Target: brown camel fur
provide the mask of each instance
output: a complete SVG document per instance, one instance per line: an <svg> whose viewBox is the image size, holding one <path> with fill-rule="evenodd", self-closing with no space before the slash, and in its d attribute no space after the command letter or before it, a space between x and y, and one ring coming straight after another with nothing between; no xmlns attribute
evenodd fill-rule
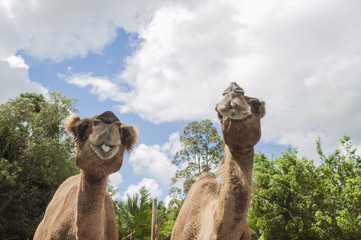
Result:
<svg viewBox="0 0 361 240"><path fill-rule="evenodd" d="M217 113L222 126L222 132L225 145L224 150L225 156L223 162L223 173L216 179L210 173L203 173L198 180L190 189L178 216L174 227L172 233L171 239L176 240L194 239L203 240L240 240L251 239L250 233L246 218L251 198L251 189L254 151L254 146L259 140L261 136L261 128L260 120L265 114L265 103L260 101L256 98L251 98L244 95L244 91L235 83L231 83L229 87L223 93L224 97L216 108Z"/></svg>
<svg viewBox="0 0 361 240"><path fill-rule="evenodd" d="M132 125L125 126L112 112L108 111L100 115L81 120L76 114L70 117L66 125L67 130L74 135L77 145L75 160L77 165L81 170L79 175L73 176L62 183L54 195L46 210L45 215L42 221L39 225L35 234L34 240L60 239L95 240L113 240L118 239L115 216L112 199L106 189L108 175L118 171L122 165L124 152L132 149L137 139L137 129Z"/></svg>

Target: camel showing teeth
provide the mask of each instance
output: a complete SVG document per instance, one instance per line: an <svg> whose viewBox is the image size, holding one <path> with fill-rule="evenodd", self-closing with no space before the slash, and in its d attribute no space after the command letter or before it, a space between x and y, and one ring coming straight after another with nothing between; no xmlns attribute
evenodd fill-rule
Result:
<svg viewBox="0 0 361 240"><path fill-rule="evenodd" d="M112 240L119 239L113 202L107 191L107 180L109 175L118 171L122 167L124 153L133 149L137 139L137 131L134 125L126 125L120 121L112 112L107 111L103 113L90 118L82 119L77 115L74 115L69 118L65 126L68 131L73 135L76 140L75 164L81 169L79 175L70 177L64 181L55 193L53 198L47 207L44 216L35 233L33 240L64 239L93 239ZM124 143L120 143L122 138Z"/></svg>

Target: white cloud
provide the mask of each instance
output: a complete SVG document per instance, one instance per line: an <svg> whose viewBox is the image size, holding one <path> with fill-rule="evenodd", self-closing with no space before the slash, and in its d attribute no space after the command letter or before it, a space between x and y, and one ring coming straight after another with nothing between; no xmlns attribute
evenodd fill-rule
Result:
<svg viewBox="0 0 361 240"><path fill-rule="evenodd" d="M358 11L361 7L361 2L353 0L347 2L336 0L332 1L318 0L312 2L298 1L198 1L191 5L179 4L160 8L155 14L150 24L144 27L138 34L142 40L138 51L128 58L126 68L120 75L121 80L128 83L132 89L121 102L120 111L125 112L133 112L153 122L215 118L214 106L220 100L222 91L232 81L238 82L248 95L258 97L267 102L267 114L263 122L263 140L299 147L300 154L316 158L315 141L318 136L323 137L326 152L337 146L337 140L344 133L352 135L356 145L361 143L361 129L358 124L361 120L361 111L359 107L361 86L359 80L361 76L360 66L361 50L361 16Z"/></svg>
<svg viewBox="0 0 361 240"><path fill-rule="evenodd" d="M123 99L122 95L118 93L122 90L121 89L118 85L111 80L106 77L93 77L91 73L87 73L89 74L74 74L70 76L68 76L60 74L57 76L61 79L65 79L66 83L73 84L81 88L90 87L90 93L97 95L98 95L99 99L102 101L109 99L115 101L119 101Z"/></svg>
<svg viewBox="0 0 361 240"><path fill-rule="evenodd" d="M140 32L140 37L144 40L139 51L127 60L127 69L122 73L121 78L126 80L134 89L131 100L126 101L121 110L136 112L141 116L155 122L159 122L179 120L201 119L211 116L214 111L215 104L219 98L219 95L211 94L225 86L228 80L223 70L224 66L223 60L233 56L232 49L226 46L233 43L232 32L236 26L230 21L232 14L225 16L221 15L225 11L230 10L230 6L221 4L214 8L207 2L206 5L200 4L193 10L187 9L179 6L163 8L156 12L154 19L144 30ZM147 101L143 101L147 95Z"/></svg>
<svg viewBox="0 0 361 240"><path fill-rule="evenodd" d="M170 162L176 152L180 150L179 133L174 133L170 135L168 142L161 146L157 144L149 146L144 144L138 145L135 149L130 155L129 162L132 166L133 170L135 174L142 175L155 178L167 187L170 182L170 180L174 175L177 169L177 167Z"/></svg>
<svg viewBox="0 0 361 240"><path fill-rule="evenodd" d="M104 46L114 40L117 28L121 27L130 32L136 32L139 28L150 20L154 12L164 0L154 0L145 2L140 0L124 1L109 0L100 2L81 0L76 2L68 0L61 1L51 0L34 0L25 2L11 1L0 1L0 29L2 29L2 36L0 40L0 58L8 54L12 55L18 50L23 49L27 54L40 59L50 59L56 61L62 61L63 59L78 56L84 57L89 52L100 52Z"/></svg>
<svg viewBox="0 0 361 240"><path fill-rule="evenodd" d="M138 185L131 184L124 193L121 199L124 201L126 201L128 197L128 195L131 196L133 196L133 194L138 193L141 187L146 187L150 192L151 199L152 198L157 198L161 196L162 192L162 191L159 186L159 185L155 179L147 178L143 178L142 181L137 184Z"/></svg>
<svg viewBox="0 0 361 240"><path fill-rule="evenodd" d="M123 181L121 174L118 172L111 174L108 179L109 179L111 185L115 187L118 187Z"/></svg>
<svg viewBox="0 0 361 240"><path fill-rule="evenodd" d="M149 22L154 12L164 0L158 0L144 1L140 0L122 1L113 0L101 1L91 1L81 0L76 2L68 0L61 1L49 0L15 1L3 0L0 3L0 28L1 32L0 45L0 61L8 60L11 68L28 68L21 57L17 56L19 51L39 60L49 59L58 62L75 57L84 57L90 52L100 53L104 47L115 39L117 28L121 27L128 32L136 32L143 25ZM42 93L46 91L41 85L30 81L26 71L20 69L10 70L5 67L3 62L1 62L0 80L2 85L0 95L0 102L6 101L9 97L14 98L17 94L28 91ZM108 90L98 86L94 92L95 94Z"/></svg>
<svg viewBox="0 0 361 240"><path fill-rule="evenodd" d="M6 59L9 64L9 67L12 68L22 68L29 69L29 66L25 63L24 59L20 56L12 56Z"/></svg>
<svg viewBox="0 0 361 240"><path fill-rule="evenodd" d="M34 82L30 81L28 74L29 67L21 56L12 56L2 60L0 59L0 83L1 85L0 104L4 103L10 99L17 97L20 93L29 92L39 93L43 94L47 94L48 91L41 84Z"/></svg>
<svg viewBox="0 0 361 240"><path fill-rule="evenodd" d="M36 93L47 94L47 90L40 84L35 82L31 82L28 77L28 70L25 66L27 65L23 62L19 61L16 61L20 59L16 57L10 59L12 60L2 61L0 59L0 81L1 89L0 100L0 104L4 103L10 99L8 98L14 98L21 93L28 92L32 92Z"/></svg>
<svg viewBox="0 0 361 240"><path fill-rule="evenodd" d="M324 61L320 67L298 85L299 89L295 92L295 96L289 98L292 104L283 111L277 114L273 114L264 121L264 140L270 140L274 139L282 144L291 144L300 148L301 154L305 154L316 157L315 141L319 135L322 139L326 152L338 147L337 139L341 138L343 134L351 135L356 144L360 143L360 138L361 130L359 127L361 113L358 107L361 97L358 93L361 88L361 83L359 79L361 75L361 56L352 54L351 56L334 56Z"/></svg>
<svg viewBox="0 0 361 240"><path fill-rule="evenodd" d="M138 50L126 60L126 69L115 77L100 77L89 75L73 75L67 77L69 83L88 88L102 99L110 99L119 103L121 112L132 112L154 122L215 118L214 106L220 100L223 89L232 81L238 82L248 94L267 101L267 115L263 122L263 140L299 146L301 154L315 156L315 137L321 135L324 139L325 150L332 149L343 133L351 135L356 146L361 144L359 123L361 119L360 100L360 83L361 30L360 0L343 1L339 0L292 1L276 0L254 1L250 0L238 1L205 0L199 1L120 1L110 0L104 2L36 0L22 3L11 1L0 1L0 28L3 34L0 40L0 59L7 59L22 49L25 53L37 58L58 61L77 56L85 57L88 52L100 52L104 46L114 40L117 27L123 27L126 31L139 33L140 43ZM25 68L11 69L0 61L0 79L21 79L13 84L23 83L30 88L41 90L41 86L30 82ZM128 84L132 89L127 92L122 84ZM156 152L161 150L152 148Z"/></svg>
<svg viewBox="0 0 361 240"><path fill-rule="evenodd" d="M164 200L164 204L168 209L169 205L169 204L173 199L182 200L182 199L178 193L173 193L168 195L167 195ZM182 188L183 185L182 185L180 186L178 187L181 188ZM183 198L184 200L184 195Z"/></svg>
<svg viewBox="0 0 361 240"><path fill-rule="evenodd" d="M115 190L115 194L112 196L113 200L120 200L121 198L119 191L119 186L123 181L121 174L118 172L112 174L108 176L109 183L114 189Z"/></svg>
<svg viewBox="0 0 361 240"><path fill-rule="evenodd" d="M172 199L173 198L169 195L167 195L164 201L164 205L168 208L169 204Z"/></svg>
<svg viewBox="0 0 361 240"><path fill-rule="evenodd" d="M179 140L180 137L179 132L175 132L175 133L170 134L168 141L162 147L162 151L168 153L169 157L170 155L173 159L173 157L177 152L181 150L182 146L181 147L181 143Z"/></svg>

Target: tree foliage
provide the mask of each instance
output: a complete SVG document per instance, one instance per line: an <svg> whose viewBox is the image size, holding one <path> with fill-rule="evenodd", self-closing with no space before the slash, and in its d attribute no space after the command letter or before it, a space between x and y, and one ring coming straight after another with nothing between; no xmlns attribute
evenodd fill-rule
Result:
<svg viewBox="0 0 361 240"><path fill-rule="evenodd" d="M66 135L63 125L63 121L70 113L76 111L71 100L53 91L47 100L43 95L26 93L0 106L0 164L1 168L0 175L0 239L32 239L35 230L44 213L46 207L58 186L69 176L77 172L73 159L74 145L70 137Z"/></svg>
<svg viewBox="0 0 361 240"><path fill-rule="evenodd" d="M221 138L218 134L216 128L210 120L204 120L199 122L195 121L191 122L185 127L184 132L180 137L180 141L182 146L182 149L176 153L172 162L180 167L186 162L186 168L179 170L177 170L175 176L171 179L171 184L174 185L178 182L183 182L183 188L182 190L183 194L187 194L188 190L197 179L201 173L206 172L210 173L216 169L223 156L223 143ZM170 190L181 195L181 189L174 187Z"/></svg>
<svg viewBox="0 0 361 240"><path fill-rule="evenodd" d="M305 158L298 159L296 150L282 151L282 156L272 160L267 159L263 154L255 155L254 178L256 185L253 190L253 195L248 217L252 227L253 240L261 237L265 239L361 239L361 158L355 154L356 150L352 146L349 137L345 136L341 140L342 150L336 149L333 154L326 157L323 153L320 140L317 141L317 147L322 163L317 167L310 161Z"/></svg>
<svg viewBox="0 0 361 240"><path fill-rule="evenodd" d="M170 239L171 233L177 216L178 210L170 206L166 207L164 203L165 202L160 201L158 204L157 209L157 223L159 236L159 240L163 240Z"/></svg>
<svg viewBox="0 0 361 240"><path fill-rule="evenodd" d="M128 195L126 201L116 200L114 202L116 217L119 235L119 239L126 240L138 239L141 240L146 240L150 239L151 235L152 209L152 204L153 200L150 196L149 190L143 186L138 192L132 195ZM161 200L157 205L157 227L159 235L159 240L169 239L175 221L175 217L171 209L167 208Z"/></svg>
<svg viewBox="0 0 361 240"><path fill-rule="evenodd" d="M130 239L128 240L137 239L150 239L152 206L149 190L144 187L142 187L139 192L132 195L128 195L126 201L122 201L118 200L114 202L119 236L119 239Z"/></svg>

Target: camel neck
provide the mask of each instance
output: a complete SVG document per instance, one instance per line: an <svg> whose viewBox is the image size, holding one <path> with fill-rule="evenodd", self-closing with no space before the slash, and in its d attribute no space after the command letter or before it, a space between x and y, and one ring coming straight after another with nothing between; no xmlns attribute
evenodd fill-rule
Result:
<svg viewBox="0 0 361 240"><path fill-rule="evenodd" d="M251 194L252 174L253 164L254 148L252 147L241 149L231 149L226 145L224 150L225 156L224 160L223 177L222 181L220 185L219 195L215 209L214 218L214 232L218 238L216 239L235 239L234 234L244 230L245 225L241 224L246 218L250 200L251 198Z"/></svg>
<svg viewBox="0 0 361 240"><path fill-rule="evenodd" d="M103 225L102 221L104 218L104 203L106 191L107 177L98 176L93 174L87 173L81 170L80 176L80 180L78 193L77 206L77 217L78 239L99 239L102 234L103 229Z"/></svg>
<svg viewBox="0 0 361 240"><path fill-rule="evenodd" d="M251 182L252 180L253 163L254 155L254 147L235 148L231 148L227 146L225 146L225 159L224 164L241 174L242 175L249 181ZM235 163L237 164L232 164Z"/></svg>

